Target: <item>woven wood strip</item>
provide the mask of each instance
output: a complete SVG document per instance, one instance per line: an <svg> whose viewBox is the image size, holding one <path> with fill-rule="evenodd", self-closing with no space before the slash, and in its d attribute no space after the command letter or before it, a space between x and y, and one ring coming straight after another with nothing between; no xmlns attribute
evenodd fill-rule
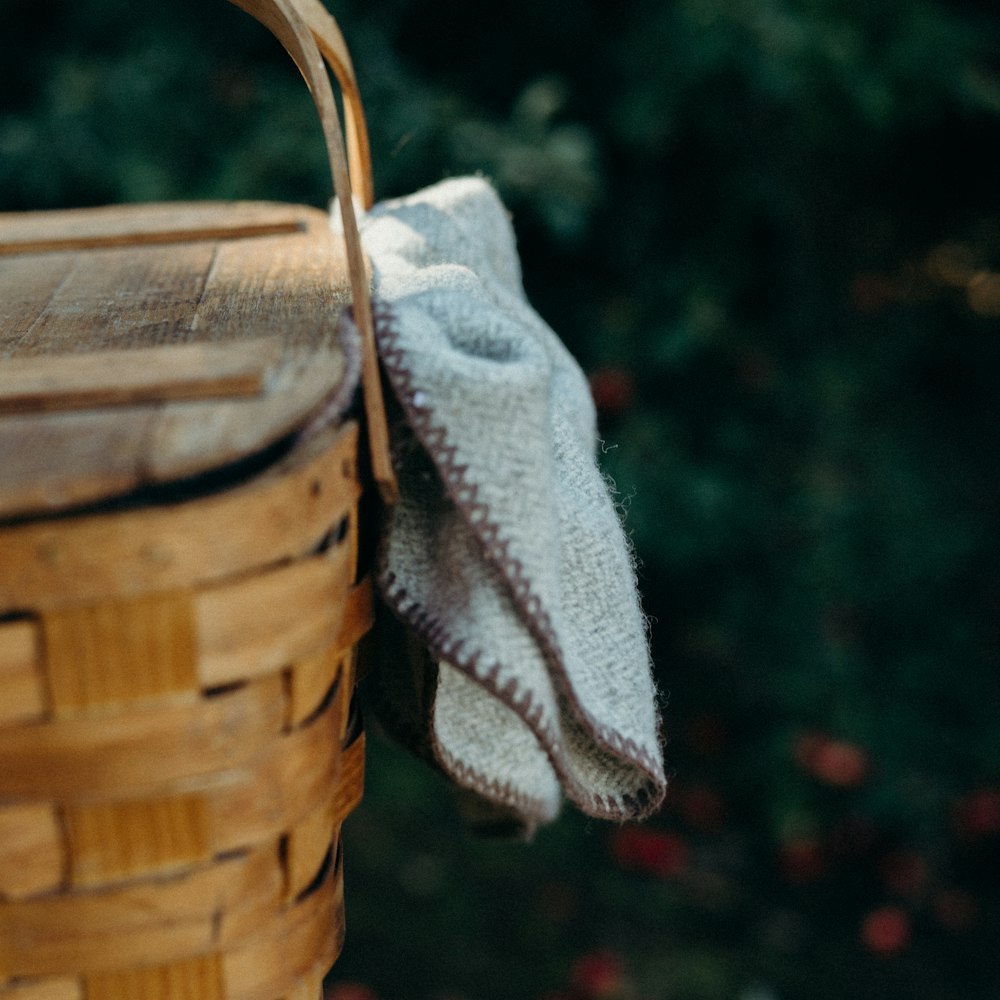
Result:
<svg viewBox="0 0 1000 1000"><path fill-rule="evenodd" d="M76 979L66 978L48 979L43 981L22 983L5 986L0 983L0 1000L84 1000L82 984Z"/></svg>
<svg viewBox="0 0 1000 1000"><path fill-rule="evenodd" d="M277 745L278 751L271 760L257 763L251 780L224 786L209 796L210 825L213 849L217 854L277 837L326 801L342 783L341 757L337 752L335 722L340 709L336 698L326 709L306 726L281 738Z"/></svg>
<svg viewBox="0 0 1000 1000"><path fill-rule="evenodd" d="M353 611L350 590L353 569L347 546L339 546L331 552L231 584L205 590L194 598L199 650L198 676L203 686L212 687L266 674L298 659L322 652L340 631L344 617Z"/></svg>
<svg viewBox="0 0 1000 1000"><path fill-rule="evenodd" d="M207 777L203 790L149 799L68 806L64 812L65 822L60 824L56 806L46 803L0 806L0 898L20 899L58 889L65 883L80 886L114 883L129 875L161 873L198 863L223 854L275 841L311 813L325 806L333 795L336 802L360 798L359 774L354 760L342 771L338 747L340 723L351 691L345 679L338 679L335 695L325 709L306 725L273 740L251 766ZM344 818L338 805L336 818L329 823L327 841Z"/></svg>
<svg viewBox="0 0 1000 1000"><path fill-rule="evenodd" d="M108 600L96 605L44 613L42 617L43 646L54 718L67 717L94 706L119 706L125 702L184 692L195 698L199 686L196 670L196 639L190 594L173 592L130 599Z"/></svg>
<svg viewBox="0 0 1000 1000"><path fill-rule="evenodd" d="M225 860L175 879L131 884L111 890L65 896L60 895L0 904L0 976L58 976L120 970L149 964L151 959L164 963L224 950L256 932L279 909L284 880L276 851L269 847L255 853Z"/></svg>
<svg viewBox="0 0 1000 1000"><path fill-rule="evenodd" d="M345 686L351 681L350 658L337 648L332 648L301 660L289 671L286 725L294 729L315 713L328 695L331 677L340 677ZM338 700L338 708L347 698L341 696Z"/></svg>
<svg viewBox="0 0 1000 1000"><path fill-rule="evenodd" d="M95 973L86 979L85 1000L226 1000L221 959L218 953L164 965L115 972Z"/></svg>
<svg viewBox="0 0 1000 1000"><path fill-rule="evenodd" d="M193 704L142 706L123 714L57 720L48 724L0 728L0 797L34 800L80 801L136 797L161 793L186 780L235 768L259 755L261 746L280 732L285 717L282 677L271 676Z"/></svg>
<svg viewBox="0 0 1000 1000"><path fill-rule="evenodd" d="M280 347L279 338L269 337L243 343L239 352L209 344L163 345L155 348L112 350L89 354L74 353L5 359L0 371L0 414L84 409L161 402L182 399L214 399L241 396L256 396L263 393L268 370L276 364Z"/></svg>
<svg viewBox="0 0 1000 1000"><path fill-rule="evenodd" d="M332 806L332 822L337 829L361 801L363 794L365 766L365 736L360 735L342 752L340 764L340 778L337 785Z"/></svg>
<svg viewBox="0 0 1000 1000"><path fill-rule="evenodd" d="M369 579L347 591L347 584L354 571L348 539L328 553L265 573L197 592L193 598L198 650L197 674L201 687L217 687L264 675L298 659L314 655L336 634L335 648L342 650L354 645L371 626L373 619L373 598ZM48 698L42 676L40 627L36 622L19 621L0 625L0 724L42 720Z"/></svg>
<svg viewBox="0 0 1000 1000"><path fill-rule="evenodd" d="M296 207L285 204L253 201L233 202L194 202L70 209L25 213L0 213L0 254L54 253L61 251L104 247L183 243L306 231L314 210L299 207L302 218L296 218ZM58 285L53 285L47 297L20 286L20 299L27 303L47 300ZM34 265L23 270L26 277L48 274ZM19 328L13 315L4 315L11 329ZM63 254L68 264L75 258L70 254ZM19 286L12 281L11 291L17 291Z"/></svg>
<svg viewBox="0 0 1000 1000"><path fill-rule="evenodd" d="M329 793L320 807L298 822L287 834L285 842L285 859L286 873L285 900L292 901L299 898L315 878L331 846L331 834L335 829L332 800Z"/></svg>
<svg viewBox="0 0 1000 1000"><path fill-rule="evenodd" d="M0 899L16 899L58 888L63 880L65 868L65 853L63 847L63 831L54 808L47 803L15 803L0 808Z"/></svg>
<svg viewBox="0 0 1000 1000"><path fill-rule="evenodd" d="M0 725L41 717L45 708L46 698L39 669L40 654L38 629L34 622L26 621L15 621L0 626Z"/></svg>
<svg viewBox="0 0 1000 1000"><path fill-rule="evenodd" d="M184 865L209 860L211 853L206 801L202 794L189 794L151 801L132 801L73 806L65 810L71 862L70 883L75 886L96 886L127 877L172 870Z"/></svg>
<svg viewBox="0 0 1000 1000"><path fill-rule="evenodd" d="M190 588L301 556L314 549L328 531L355 507L361 493L356 474L357 425L348 423L330 440L315 442L311 458L289 468L281 466L240 487L180 504L14 525L0 531L0 610L50 609L151 592Z"/></svg>
<svg viewBox="0 0 1000 1000"><path fill-rule="evenodd" d="M312 973L306 976L297 986L292 988L282 1000L323 1000L323 983L324 975L319 969L315 969Z"/></svg>
<svg viewBox="0 0 1000 1000"><path fill-rule="evenodd" d="M340 953L344 938L342 865L338 853L336 862L316 890L288 909L261 934L243 943L223 957L227 1000L273 1000L276 996L285 998L301 985L302 980L319 969L328 969Z"/></svg>

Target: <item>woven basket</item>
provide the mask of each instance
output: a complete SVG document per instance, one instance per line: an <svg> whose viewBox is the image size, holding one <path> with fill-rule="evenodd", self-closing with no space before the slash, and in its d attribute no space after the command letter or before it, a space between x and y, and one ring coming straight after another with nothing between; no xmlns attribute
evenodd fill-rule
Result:
<svg viewBox="0 0 1000 1000"><path fill-rule="evenodd" d="M0 297L11 303L0 381L0 999L38 1000L316 1000L343 938L340 824L362 795L363 736L351 709L359 642L372 622L371 586L359 566L359 509L372 474L384 498L393 495L370 329L363 350L364 421L316 428L314 415L346 375L331 327L349 297L364 328L369 304L336 108L320 54L331 63L344 90L354 188L372 201L364 128L349 61L333 21L314 0L238 0L278 36L305 74L323 120L345 231L346 255L319 212L287 206L163 206L0 217ZM134 276L167 268L172 281L159 297ZM203 278L197 322L182 276ZM233 273L213 300L206 268L217 278L227 259Z"/></svg>

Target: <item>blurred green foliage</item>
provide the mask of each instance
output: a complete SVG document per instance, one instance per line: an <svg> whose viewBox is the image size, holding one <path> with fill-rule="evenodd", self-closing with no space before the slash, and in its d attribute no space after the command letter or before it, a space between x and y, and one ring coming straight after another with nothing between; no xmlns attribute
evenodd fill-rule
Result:
<svg viewBox="0 0 1000 1000"><path fill-rule="evenodd" d="M530 846L471 842L460 830L437 778L373 736L368 800L348 829L349 942L335 979L353 978L390 1000L552 998L644 1000L984 1000L1000 992L1000 577L997 382L1000 357L1000 12L983 0L638 0L626 5L517 0L497 8L449 0L342 1L334 8L353 50L370 118L378 193L399 195L450 174L481 170L495 180L516 220L529 295L591 373L606 441L604 463L618 485L638 554L663 690L674 787L646 842L570 814ZM276 43L235 7L192 0L142 7L129 0L0 0L0 209L180 198L273 198L323 204L329 187L320 135L306 90Z"/></svg>

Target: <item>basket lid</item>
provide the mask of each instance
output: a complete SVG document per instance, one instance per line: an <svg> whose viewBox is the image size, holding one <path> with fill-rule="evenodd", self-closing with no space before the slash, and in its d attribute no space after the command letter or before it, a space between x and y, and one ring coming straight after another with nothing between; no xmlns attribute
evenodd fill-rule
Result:
<svg viewBox="0 0 1000 1000"><path fill-rule="evenodd" d="M261 450L290 432L343 381L347 367L336 334L337 317L351 296L342 240L331 232L327 215L317 208L260 202L144 205L0 215L0 487L0 518L55 511L213 469Z"/></svg>

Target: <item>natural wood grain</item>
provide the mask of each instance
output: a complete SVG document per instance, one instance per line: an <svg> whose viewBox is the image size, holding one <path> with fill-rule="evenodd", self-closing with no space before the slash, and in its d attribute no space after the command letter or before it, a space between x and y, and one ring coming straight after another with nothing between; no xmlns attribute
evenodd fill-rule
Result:
<svg viewBox="0 0 1000 1000"><path fill-rule="evenodd" d="M86 227L93 241L105 230L113 244L87 249L0 255L0 359L0 413L0 517L66 507L206 470L254 453L297 427L340 383L346 372L336 329L337 316L349 297L342 244L332 235L325 212L298 206L266 206L268 215L289 230L249 238L238 235L243 206L234 204L160 206L153 216L162 226L193 217L231 231L231 238L167 244L116 245L131 232L141 231L148 206L86 210ZM34 228L57 232L63 213L45 213L41 223L28 215L19 224L26 239ZM152 365L130 352L156 349L163 351ZM64 221L70 232L81 227L74 211ZM24 417L27 408L42 412Z"/></svg>
<svg viewBox="0 0 1000 1000"><path fill-rule="evenodd" d="M229 773L217 789L206 790L209 836L214 854L255 845L276 839L330 798L331 791L340 780L340 758L330 747L335 745L337 707L331 705L307 725L274 741L270 750L257 761L252 772Z"/></svg>
<svg viewBox="0 0 1000 1000"><path fill-rule="evenodd" d="M329 693L334 681L338 679L346 686L350 681L349 670L344 670L346 658L341 650L332 647L301 659L289 670L287 726L294 728L310 717L320 706ZM338 703L346 699L339 697Z"/></svg>
<svg viewBox="0 0 1000 1000"><path fill-rule="evenodd" d="M44 613L41 620L46 667L53 718L69 717L97 708L135 702L168 694L187 693L191 699L198 693L196 632L190 592L175 591L136 598L109 600L99 603Z"/></svg>
<svg viewBox="0 0 1000 1000"><path fill-rule="evenodd" d="M353 659L342 652L360 639L373 622L373 603L370 579L347 590L351 564L340 550L199 592L192 598L198 650L197 679L202 688L219 687L263 676L306 657L306 677L292 677L289 716L297 724L313 710L324 677L313 678L315 670L326 670L326 658L331 655L347 665ZM42 672L39 626L35 622L19 621L0 625L0 725L42 719L48 702ZM321 650L335 636L330 654ZM353 673L347 682L353 687Z"/></svg>
<svg viewBox="0 0 1000 1000"><path fill-rule="evenodd" d="M337 634L348 604L350 564L336 551L333 558L321 556L232 584L204 591L194 601L200 653L197 669L201 683L207 688L262 675L305 657L324 656L323 651Z"/></svg>
<svg viewBox="0 0 1000 1000"><path fill-rule="evenodd" d="M186 342L192 308L199 300L216 251L213 243L192 243L171 247L112 248L77 252L71 269L27 331L3 330L4 354L11 357L34 356L154 346ZM37 267L45 267L45 256L39 254ZM5 267L5 259L0 256L0 268Z"/></svg>
<svg viewBox="0 0 1000 1000"><path fill-rule="evenodd" d="M336 329L337 316L351 298L363 332L363 376L371 465L384 498L394 491L368 306L368 275L360 249L337 112L320 54L331 64L344 92L350 164L362 202L371 203L371 174L363 116L349 55L337 28L318 0L239 0L280 37L308 80L328 143L343 232L334 234L324 211L266 204L143 206L0 217L0 1000L319 1000L322 978L343 942L343 889L338 827L362 788L364 742L352 727L350 746L342 750L355 679L355 646L372 621L371 581L357 580L358 426L324 430L314 415L357 367L353 347L346 364ZM166 491L156 484L199 476Z"/></svg>
<svg viewBox="0 0 1000 1000"><path fill-rule="evenodd" d="M60 888L64 877L65 860L62 846L62 830L55 810L50 804L25 802L0 806L0 899L17 899Z"/></svg>
<svg viewBox="0 0 1000 1000"><path fill-rule="evenodd" d="M127 493L145 480L140 460L158 417L154 406L132 409L127 419L122 420L120 412L92 411L34 415L11 415L0 419L0 518L42 511L56 511L106 497Z"/></svg>
<svg viewBox="0 0 1000 1000"><path fill-rule="evenodd" d="M0 346L0 357L6 357L16 342L29 342L33 325L68 276L76 259L74 253L48 254L42 267L37 256L14 257L4 260L0 269ZM24 213L21 217L25 219L35 218L36 213Z"/></svg>
<svg viewBox="0 0 1000 1000"><path fill-rule="evenodd" d="M192 793L164 798L69 806L65 811L70 857L69 883L74 887L97 886L131 877L174 870L195 862L207 861L211 857L205 799L201 794Z"/></svg>
<svg viewBox="0 0 1000 1000"><path fill-rule="evenodd" d="M340 953L344 938L343 895L342 867L338 864L334 866L317 889L295 905L291 907L267 928L224 958L224 974L229 1000L272 1000L276 997L287 997L289 991L297 987L302 978L321 968L328 968Z"/></svg>
<svg viewBox="0 0 1000 1000"><path fill-rule="evenodd" d="M86 978L87 1000L226 1000L220 956L216 953L191 959L184 959L169 964L148 966L122 971L95 973Z"/></svg>
<svg viewBox="0 0 1000 1000"><path fill-rule="evenodd" d="M285 898L290 902L298 899L315 879L326 856L331 847L331 838L337 844L331 799L329 793L319 806L293 826L287 835L285 849L285 871L286 875Z"/></svg>
<svg viewBox="0 0 1000 1000"><path fill-rule="evenodd" d="M154 795L191 779L237 767L257 756L260 746L281 730L284 718L282 678L274 675L196 704L155 704L123 713L67 718L42 726L31 724L0 728L0 797L68 801Z"/></svg>
<svg viewBox="0 0 1000 1000"><path fill-rule="evenodd" d="M171 879L131 884L103 891L0 903L0 975L46 976L111 971L205 955L250 936L278 906L283 881L276 852L269 848L248 855L235 857Z"/></svg>
<svg viewBox="0 0 1000 1000"><path fill-rule="evenodd" d="M291 458L292 468L279 466L243 486L179 504L13 525L0 532L0 610L64 607L114 596L130 596L221 580L254 567L260 568L307 554L358 501L361 486L347 473L353 473L357 442L357 426L350 423L323 440L310 443L308 453Z"/></svg>
<svg viewBox="0 0 1000 1000"><path fill-rule="evenodd" d="M40 654L38 628L36 622L25 620L0 624L0 726L39 717L45 709L46 701L40 670Z"/></svg>
<svg viewBox="0 0 1000 1000"><path fill-rule="evenodd" d="M107 351L96 354L9 358L0 367L0 414L88 409L161 402L182 399L206 399L259 395L264 391L266 374L275 365L279 341L272 337L241 343L239 351L214 345L192 344L146 349Z"/></svg>
<svg viewBox="0 0 1000 1000"><path fill-rule="evenodd" d="M54 807L46 803L27 803L0 807L0 898L26 898L57 890L65 881L72 886L95 886L119 883L138 876L174 872L234 851L255 848L276 840L326 803L344 784L336 748L342 704L349 696L342 693L312 720L293 732L281 734L262 747L250 766L239 762L233 767L188 783L193 790L111 802L69 804L64 807L65 825L59 822ZM353 788L354 777L345 778Z"/></svg>
<svg viewBox="0 0 1000 1000"><path fill-rule="evenodd" d="M353 77L338 55L344 47L332 18L313 0L232 0L266 25L281 42L298 66L309 87L324 133L346 252L353 310L362 340L362 370L361 375L372 476L384 503L391 504L398 499L398 486L390 458L387 422L374 335L370 295L352 193L351 181L337 107L323 61L328 58L336 73L350 80L344 95L345 103L356 105L349 121L355 126L363 120L361 103L353 84Z"/></svg>
<svg viewBox="0 0 1000 1000"><path fill-rule="evenodd" d="M0 255L51 253L70 250L227 240L294 233L306 229L315 210L276 203L247 201L239 202L155 203L21 213L0 213Z"/></svg>
<svg viewBox="0 0 1000 1000"><path fill-rule="evenodd" d="M324 970L316 968L311 975L307 975L287 992L282 1000L324 1000L323 984Z"/></svg>
<svg viewBox="0 0 1000 1000"><path fill-rule="evenodd" d="M346 818L359 804L363 796L365 761L365 741L362 734L350 746L342 751L340 765L340 774L332 805L332 819L336 829Z"/></svg>
<svg viewBox="0 0 1000 1000"><path fill-rule="evenodd" d="M93 1000L84 997L82 984L75 978L54 978L37 981L6 985L0 984L0 1000Z"/></svg>

